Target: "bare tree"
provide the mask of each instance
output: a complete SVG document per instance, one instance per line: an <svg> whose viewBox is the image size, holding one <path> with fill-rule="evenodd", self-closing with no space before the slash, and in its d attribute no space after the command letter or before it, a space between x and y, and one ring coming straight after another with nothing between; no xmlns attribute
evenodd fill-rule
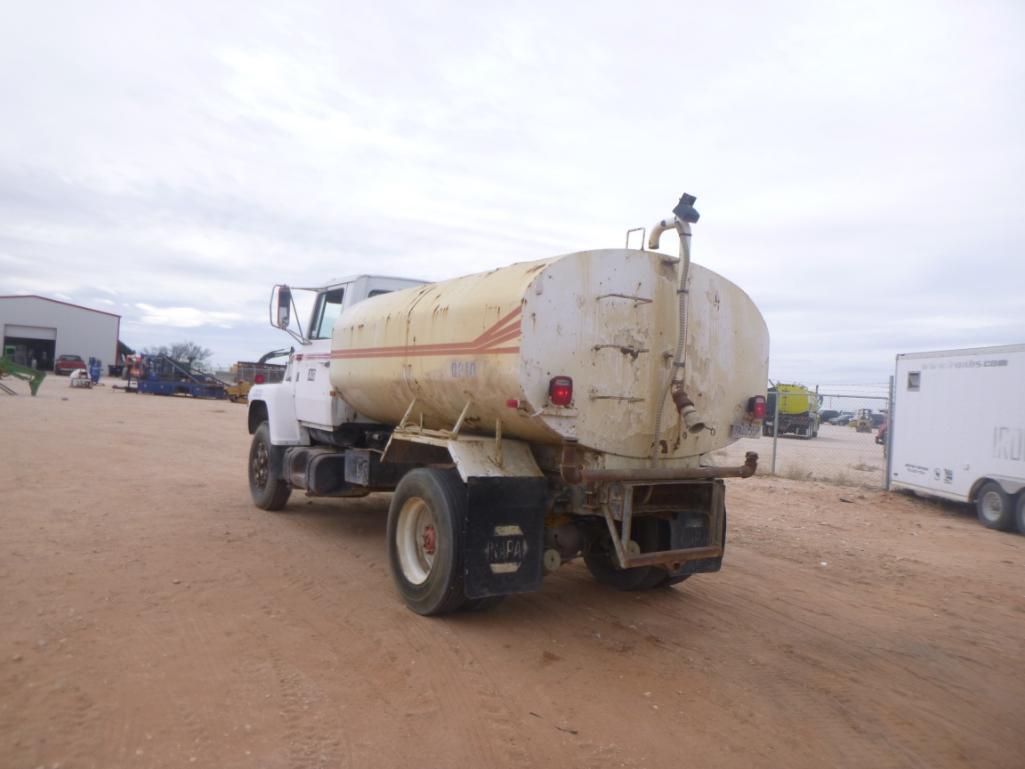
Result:
<svg viewBox="0 0 1025 769"><path fill-rule="evenodd" d="M191 341L184 341L177 343L156 347L144 348L143 353L149 355L163 355L180 362L187 362L190 366L195 365L202 368L203 364L214 354L211 350Z"/></svg>

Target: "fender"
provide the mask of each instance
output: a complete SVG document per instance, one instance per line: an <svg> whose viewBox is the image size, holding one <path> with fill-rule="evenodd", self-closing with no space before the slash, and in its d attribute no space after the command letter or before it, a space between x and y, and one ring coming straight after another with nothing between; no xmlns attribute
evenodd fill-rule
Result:
<svg viewBox="0 0 1025 769"><path fill-rule="evenodd" d="M310 445L309 431L297 421L293 393L287 381L276 384L258 385L252 388L249 395L250 407L250 433L255 432L254 415L259 415L259 410L264 411L269 424L271 442L275 445Z"/></svg>
<svg viewBox="0 0 1025 769"><path fill-rule="evenodd" d="M522 440L461 434L455 435L438 431L407 429L393 431L383 455L382 462L411 462L432 465L450 465L456 468L462 480L467 483L473 478L544 478L528 444Z"/></svg>

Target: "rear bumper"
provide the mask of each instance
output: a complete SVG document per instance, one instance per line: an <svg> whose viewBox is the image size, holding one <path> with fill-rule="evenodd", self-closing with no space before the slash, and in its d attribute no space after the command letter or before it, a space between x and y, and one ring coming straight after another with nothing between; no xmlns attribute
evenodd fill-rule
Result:
<svg viewBox="0 0 1025 769"><path fill-rule="evenodd" d="M671 572L718 569L725 547L725 486L722 479L731 477L744 478L752 476L757 470L758 454L747 452L744 465L727 467L670 468L641 468L629 470L590 469L578 466L575 443L564 444L561 472L563 481L571 485L584 487L596 500L606 523L618 564L623 569L646 566L663 566ZM702 520L701 534L697 537L673 536L674 543L684 545L651 552L638 552L631 539L631 530L635 516L671 514L676 521L682 511L692 520ZM661 494L668 497L660 506L647 503ZM683 506L674 505L673 499L677 497L691 501ZM684 567L698 561L704 562L701 569Z"/></svg>
<svg viewBox="0 0 1025 769"><path fill-rule="evenodd" d="M613 482L632 483L659 483L679 481L704 480L733 477L746 478L754 475L757 469L758 457L757 452L746 452L745 463L739 466L684 468L645 468L624 470L593 469L580 467L576 460L576 446L569 443L564 445L561 469L562 479L570 485Z"/></svg>
<svg viewBox="0 0 1025 769"><path fill-rule="evenodd" d="M665 482L640 481L631 483L613 483L608 486L602 510L619 567L624 569L648 566L662 566L672 573L681 571L685 565L694 562L708 562L709 568L703 570L717 570L725 548L725 486L721 478L708 481L687 481L686 483L708 489L705 503L701 509L689 509L672 517L671 529L674 533L670 542L670 549L647 552L637 552L632 541L632 527L635 517L646 514L644 510L635 510L635 497L647 495L652 487L671 485ZM684 526L684 520L704 524L692 530L695 536L686 536L689 526Z"/></svg>

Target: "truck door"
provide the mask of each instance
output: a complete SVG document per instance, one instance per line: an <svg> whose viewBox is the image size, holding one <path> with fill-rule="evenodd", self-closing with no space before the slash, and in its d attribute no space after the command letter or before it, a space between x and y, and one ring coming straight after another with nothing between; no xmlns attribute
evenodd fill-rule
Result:
<svg viewBox="0 0 1025 769"><path fill-rule="evenodd" d="M295 375L295 400L296 416L299 421L329 428L336 424L340 404L335 404L336 399L332 398L329 373L332 331L335 320L342 310L346 289L342 287L329 290L318 295L312 314L309 332L310 343L296 353L294 365Z"/></svg>

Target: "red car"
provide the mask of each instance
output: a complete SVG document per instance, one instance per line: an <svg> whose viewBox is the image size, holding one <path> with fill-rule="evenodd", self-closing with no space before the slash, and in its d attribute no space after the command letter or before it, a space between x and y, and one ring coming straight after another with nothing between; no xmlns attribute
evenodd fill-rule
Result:
<svg viewBox="0 0 1025 769"><path fill-rule="evenodd" d="M57 375L70 375L71 372L77 369L86 370L86 364L79 355L60 355L56 360L54 366L54 373Z"/></svg>

